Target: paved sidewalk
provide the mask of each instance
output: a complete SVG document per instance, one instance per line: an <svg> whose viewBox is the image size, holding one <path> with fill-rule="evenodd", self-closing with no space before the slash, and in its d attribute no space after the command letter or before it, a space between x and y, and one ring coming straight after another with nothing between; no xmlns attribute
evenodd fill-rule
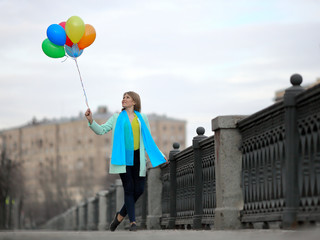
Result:
<svg viewBox="0 0 320 240"><path fill-rule="evenodd" d="M202 240L248 240L252 239L263 240L276 240L280 239L289 240L320 240L320 229L314 229L312 230L286 231L287 230L247 230L225 231L219 231L215 230L209 231L179 230L157 230L152 231L146 230L134 232L124 231L119 231L111 232L107 231L103 232L97 231L83 231L79 232L63 231L12 231L14 232L4 231L0 232L0 240L90 240L122 240L126 239L135 240L143 240L147 239L156 240Z"/></svg>

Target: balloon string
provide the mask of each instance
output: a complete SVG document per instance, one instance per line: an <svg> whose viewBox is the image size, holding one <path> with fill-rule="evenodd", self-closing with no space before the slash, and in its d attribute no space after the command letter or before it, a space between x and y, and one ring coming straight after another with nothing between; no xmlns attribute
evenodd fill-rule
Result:
<svg viewBox="0 0 320 240"><path fill-rule="evenodd" d="M86 101L86 104L89 109L89 107L87 97L83 83L81 75L78 64L77 65L77 60L78 59L74 58L77 68L80 78L82 87Z"/></svg>
<svg viewBox="0 0 320 240"><path fill-rule="evenodd" d="M66 61L68 58L68 56L66 54L64 61L63 59L62 63Z"/></svg>

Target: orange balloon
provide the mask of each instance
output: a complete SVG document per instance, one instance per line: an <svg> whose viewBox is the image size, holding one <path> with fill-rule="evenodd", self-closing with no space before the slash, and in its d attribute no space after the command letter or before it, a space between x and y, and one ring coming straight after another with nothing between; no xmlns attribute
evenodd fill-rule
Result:
<svg viewBox="0 0 320 240"><path fill-rule="evenodd" d="M78 45L79 49L83 49L91 45L94 41L96 37L96 32L93 26L89 24L85 24L85 32L84 34L78 43Z"/></svg>

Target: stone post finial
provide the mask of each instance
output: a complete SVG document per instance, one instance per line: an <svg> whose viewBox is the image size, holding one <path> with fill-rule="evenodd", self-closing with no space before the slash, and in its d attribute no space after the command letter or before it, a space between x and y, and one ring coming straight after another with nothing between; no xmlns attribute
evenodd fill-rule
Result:
<svg viewBox="0 0 320 240"><path fill-rule="evenodd" d="M201 127L198 127L196 130L196 131L199 137L200 134L201 136L204 135L205 131L205 128Z"/></svg>
<svg viewBox="0 0 320 240"><path fill-rule="evenodd" d="M172 144L174 145L172 145L175 150L178 150L180 148L180 144L176 142L174 143Z"/></svg>
<svg viewBox="0 0 320 240"><path fill-rule="evenodd" d="M300 86L303 80L302 76L299 74L294 74L290 77L290 81L293 86Z"/></svg>

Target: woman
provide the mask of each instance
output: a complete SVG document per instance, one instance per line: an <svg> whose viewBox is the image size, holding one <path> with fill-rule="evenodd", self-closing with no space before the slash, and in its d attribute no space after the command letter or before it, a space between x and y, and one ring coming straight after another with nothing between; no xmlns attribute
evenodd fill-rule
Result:
<svg viewBox="0 0 320 240"><path fill-rule="evenodd" d="M99 125L93 120L90 108L86 111L85 115L89 122L89 126L96 134L101 135L113 130L113 141L111 161L109 172L112 174L119 173L124 189L124 204L121 210L117 212L110 226L110 230L114 231L128 213L130 224L130 231L136 231L137 227L135 219L135 209L134 204L142 194L144 190L146 171L146 164L145 151L147 151L149 157L152 165L154 167L166 162L167 160L157 147L151 136L149 123L146 115L140 113L141 105L140 96L134 92L131 91L124 93L122 103L122 112L114 114L106 123Z"/></svg>

